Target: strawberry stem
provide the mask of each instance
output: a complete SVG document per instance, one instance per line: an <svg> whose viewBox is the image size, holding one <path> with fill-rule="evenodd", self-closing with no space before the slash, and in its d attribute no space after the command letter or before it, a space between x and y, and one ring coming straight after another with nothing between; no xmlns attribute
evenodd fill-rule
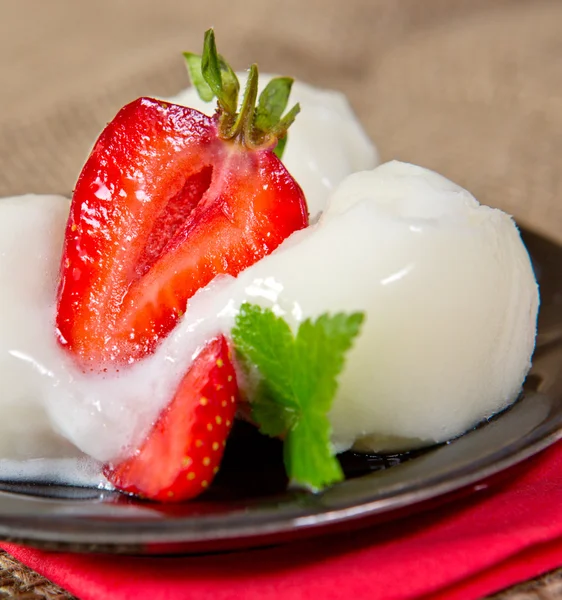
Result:
<svg viewBox="0 0 562 600"><path fill-rule="evenodd" d="M298 103L283 117L282 114L286 108L293 80L285 77L274 78L268 84L261 94L256 109L256 101L258 97L258 68L256 64L251 65L242 103L238 112L239 81L233 70L223 57L217 52L213 28L205 33L203 54L199 56L192 53L184 53L188 70L193 84L204 101L209 101L213 98L217 98L217 117L220 139L238 143L249 149L275 148L275 152L280 159L286 142L288 129L301 109Z"/></svg>

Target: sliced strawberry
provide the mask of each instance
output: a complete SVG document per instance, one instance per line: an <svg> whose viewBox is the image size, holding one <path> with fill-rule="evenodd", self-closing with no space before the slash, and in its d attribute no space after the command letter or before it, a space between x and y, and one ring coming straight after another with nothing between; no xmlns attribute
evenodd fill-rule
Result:
<svg viewBox="0 0 562 600"><path fill-rule="evenodd" d="M102 133L84 167L74 190L62 257L56 320L58 339L82 368L97 371L134 362L153 352L160 341L170 332L186 309L188 300L218 274L236 275L277 248L292 233L307 226L307 208L303 193L274 153L298 111L298 104L284 116L291 80L282 77L269 83L257 104L257 68L252 65L245 94L238 113L239 84L233 71L216 51L213 32L206 33L204 57L189 56L203 95L218 96L216 116L208 117L195 110L143 97L124 107ZM118 489L162 501L178 501L196 496L210 483L219 464L234 414L237 386L224 337L211 341L190 366L173 399L158 420L142 447L122 464L106 466L105 473Z"/></svg>
<svg viewBox="0 0 562 600"><path fill-rule="evenodd" d="M225 338L220 336L206 345L193 362L169 405L162 413L140 449L130 458L115 466L108 465L104 473L117 489L150 499L165 502L176 502L195 497L208 487L218 470L227 437L234 418L237 392L236 375L229 357L228 347Z"/></svg>
<svg viewBox="0 0 562 600"><path fill-rule="evenodd" d="M306 203L300 189L271 150L251 150L236 142L222 140L218 135L216 121L191 109L143 98L124 107L101 135L77 182L66 232L58 300L57 327L61 341L78 357L97 366L113 361L123 363L138 359L153 351L159 339L166 336L186 309L187 300L220 273L235 275L273 250L291 233L307 225Z"/></svg>

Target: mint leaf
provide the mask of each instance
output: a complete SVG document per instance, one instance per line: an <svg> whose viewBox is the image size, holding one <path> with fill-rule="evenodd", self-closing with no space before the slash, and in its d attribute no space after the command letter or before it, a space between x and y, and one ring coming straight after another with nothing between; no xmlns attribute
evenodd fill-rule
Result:
<svg viewBox="0 0 562 600"><path fill-rule="evenodd" d="M296 368L294 374L295 385L303 402L307 402L313 410L328 412L330 408L337 389L337 376L343 370L345 354L351 347L353 340L358 334L364 318L364 313L352 313L348 315L339 313L332 316L325 314L321 316L313 323L309 318L300 325L295 343L295 364Z"/></svg>
<svg viewBox="0 0 562 600"><path fill-rule="evenodd" d="M285 435L284 462L290 480L317 490L341 480L343 476L339 463L333 455L330 439L331 430L328 415L337 390L337 378L344 366L345 356L359 332L364 318L363 313L323 315L314 321L307 319L300 326L295 337L284 319L275 315L271 310L246 303L241 306L232 333L237 352L244 362L257 368L261 377L252 406L252 415L263 433L273 436Z"/></svg>
<svg viewBox="0 0 562 600"><path fill-rule="evenodd" d="M299 415L298 407L287 405L280 405L276 399L275 394L265 380L262 380L258 386L252 404L252 417L256 423L260 423L260 432L271 437L278 437L284 434L291 429L293 425L297 422Z"/></svg>
<svg viewBox="0 0 562 600"><path fill-rule="evenodd" d="M201 99L206 102L210 102L215 96L214 92L207 83L202 73L201 62L202 64L202 56L193 53L185 52L183 54L191 81Z"/></svg>
<svg viewBox="0 0 562 600"><path fill-rule="evenodd" d="M293 392L291 387L292 377L292 365L294 354L294 339L289 325L280 317L276 317L270 309L263 310L260 306L243 303L232 332L237 352L241 354L244 359L257 366L261 376L265 382L272 398L282 398L284 404L295 408L299 407L293 400Z"/></svg>
<svg viewBox="0 0 562 600"><path fill-rule="evenodd" d="M332 484L343 480L344 476L340 464L333 455L330 442L330 423L325 413L305 414L288 433L284 445L284 461L287 472L293 482L309 487L315 490L320 490Z"/></svg>

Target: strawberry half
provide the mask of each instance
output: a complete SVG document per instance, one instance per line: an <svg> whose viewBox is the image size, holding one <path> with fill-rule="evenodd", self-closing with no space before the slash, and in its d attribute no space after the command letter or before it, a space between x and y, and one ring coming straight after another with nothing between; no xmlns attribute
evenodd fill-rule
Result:
<svg viewBox="0 0 562 600"><path fill-rule="evenodd" d="M218 470L227 437L233 422L236 406L237 387L235 371L229 358L228 346L224 337L220 336L208 343L195 359L180 385L173 399L162 413L143 444L133 456L116 466L107 465L104 472L107 478L120 490L161 502L176 502L196 497L208 487Z"/></svg>
<svg viewBox="0 0 562 600"><path fill-rule="evenodd" d="M234 72L216 51L212 29L206 35L203 56L185 55L191 75L202 97L219 99L215 117L208 117L195 110L144 97L124 107L102 133L84 167L74 190L63 250L56 319L58 340L84 370L103 371L110 367L133 363L152 353L185 311L189 298L219 274L235 275L271 252L292 233L307 226L308 217L304 194L277 157L289 127L298 111L298 104L283 117L292 81L283 77L272 80L257 101L257 68L252 65L242 105L237 112L239 85ZM218 467L234 415L237 386L224 337L211 341L189 367L175 395L140 448L123 463L105 466L106 477L120 490L161 501L178 501L196 496L209 485Z"/></svg>
<svg viewBox="0 0 562 600"><path fill-rule="evenodd" d="M56 325L60 341L82 365L95 370L111 364L128 364L153 352L159 341L169 333L185 310L189 297L219 274L235 275L271 252L294 231L307 226L307 209L302 191L273 152L298 110L298 106L281 119L288 95L288 91L279 105L279 91L286 93L289 79L267 86L256 109L257 71L253 66L240 112L236 113L238 86L234 73L216 52L213 37L208 34L201 64L213 63L217 70L207 76L215 85L219 108L215 117L208 117L194 110L144 97L124 107L102 133L84 167L75 188L66 233L60 279Z"/></svg>

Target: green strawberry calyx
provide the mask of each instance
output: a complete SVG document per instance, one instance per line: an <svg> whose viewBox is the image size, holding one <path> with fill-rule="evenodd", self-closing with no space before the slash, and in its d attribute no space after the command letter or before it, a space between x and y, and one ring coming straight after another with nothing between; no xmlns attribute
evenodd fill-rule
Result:
<svg viewBox="0 0 562 600"><path fill-rule="evenodd" d="M202 55L185 52L184 55L191 80L199 95L206 103L217 98L217 112L219 135L222 140L238 142L250 150L272 148L281 159L287 136L287 131L300 111L300 104L296 104L284 115L294 79L286 77L277 77L272 79L258 97L258 68L255 63L250 67L247 82L242 101L239 108L240 83L233 69L217 51L213 28L205 32L203 51Z"/></svg>

